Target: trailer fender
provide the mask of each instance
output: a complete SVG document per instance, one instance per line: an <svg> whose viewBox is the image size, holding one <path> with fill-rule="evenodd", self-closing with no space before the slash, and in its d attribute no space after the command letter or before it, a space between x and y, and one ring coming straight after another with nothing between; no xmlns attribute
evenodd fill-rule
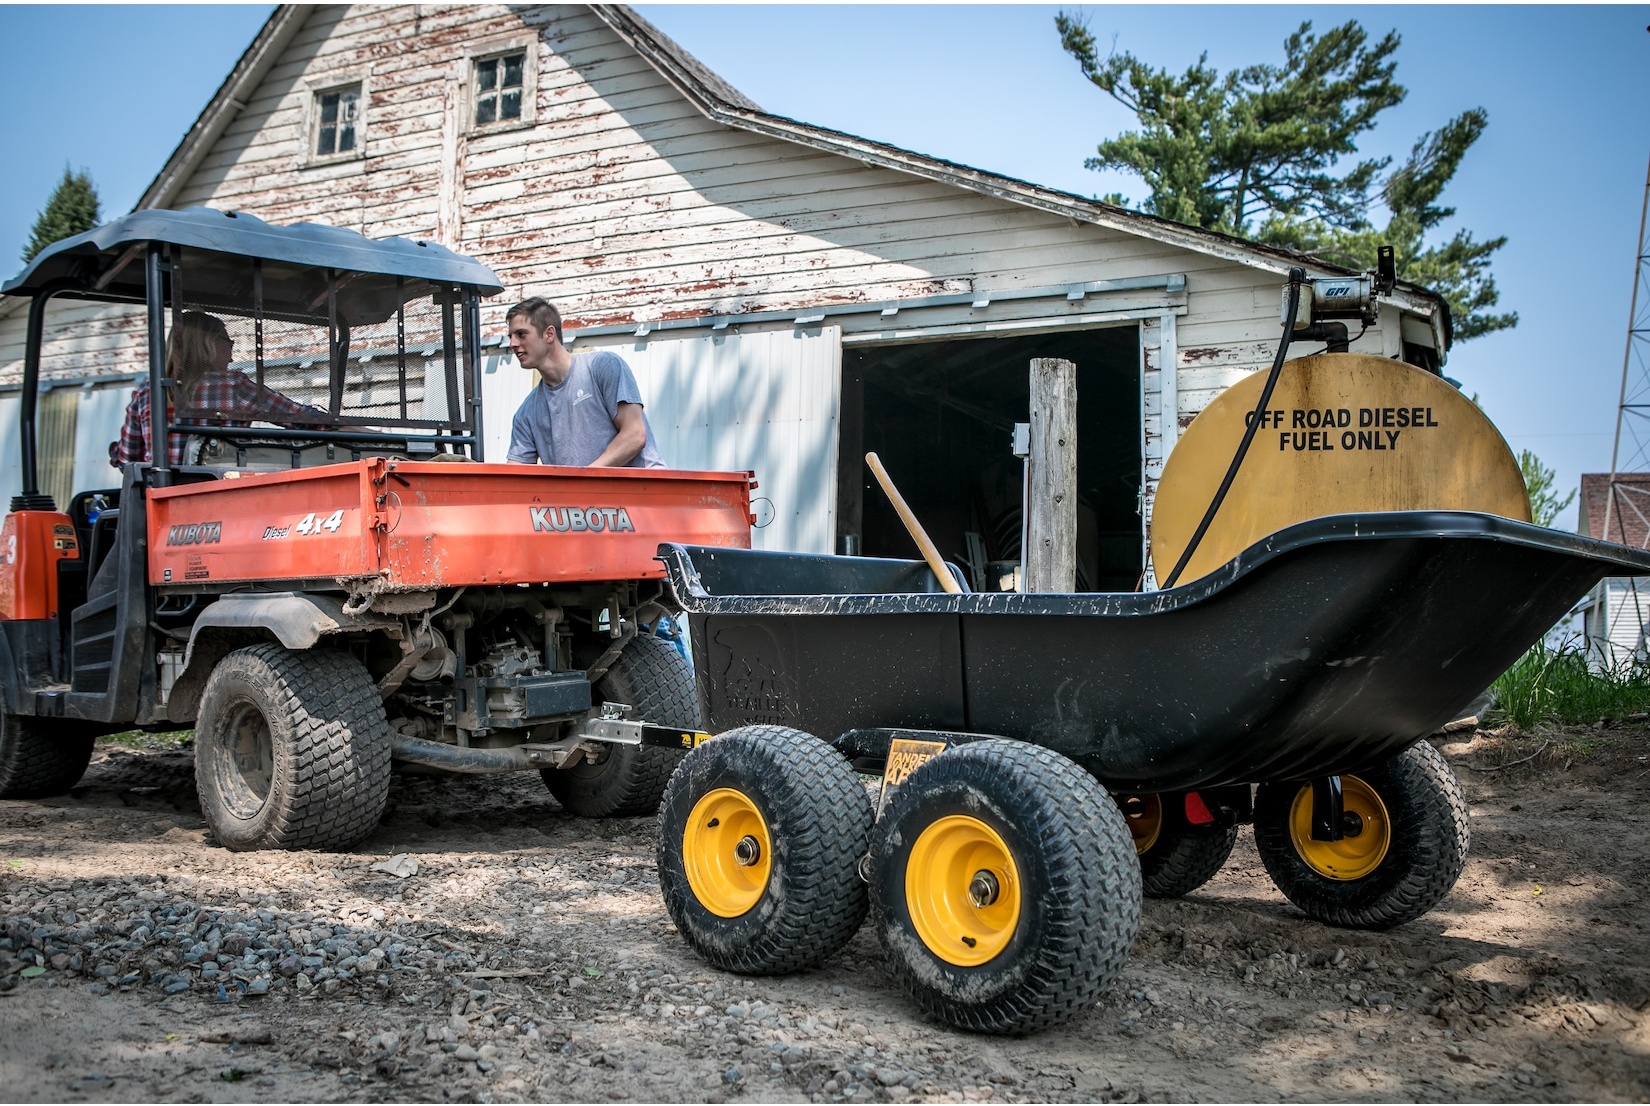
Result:
<svg viewBox="0 0 1650 1106"><path fill-rule="evenodd" d="M324 636L375 631L398 636L404 631L399 619L369 612L346 613L343 599L326 594L285 593L227 594L206 607L193 623L182 669L167 699L167 715L172 722L192 722L206 681L217 662L234 649L261 641L275 641L288 649L298 651L315 647Z"/></svg>

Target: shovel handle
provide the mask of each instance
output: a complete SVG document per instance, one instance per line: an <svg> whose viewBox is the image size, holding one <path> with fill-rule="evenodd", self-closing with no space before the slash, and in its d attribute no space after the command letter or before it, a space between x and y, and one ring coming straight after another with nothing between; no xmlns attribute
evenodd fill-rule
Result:
<svg viewBox="0 0 1650 1106"><path fill-rule="evenodd" d="M944 591L953 594L960 593L961 589L931 540L895 486L875 452L867 452L865 460L918 547L924 559L937 578Z"/></svg>

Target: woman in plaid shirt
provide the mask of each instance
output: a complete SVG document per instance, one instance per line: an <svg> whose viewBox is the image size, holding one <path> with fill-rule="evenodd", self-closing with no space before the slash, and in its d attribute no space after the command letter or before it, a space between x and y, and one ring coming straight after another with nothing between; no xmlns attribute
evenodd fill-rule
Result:
<svg viewBox="0 0 1650 1106"><path fill-rule="evenodd" d="M175 466L183 463L185 446L193 427L216 425L250 426L252 420L282 424L315 425L330 421L326 412L296 402L228 368L233 356L233 343L222 320L203 311L185 311L168 337L166 372L172 383L168 406L168 459ZM120 437L109 445L110 463L117 468L126 462L151 460L150 426L151 398L148 378L139 382L129 403ZM185 398L185 408L214 415L211 420L188 419L173 423L177 395Z"/></svg>

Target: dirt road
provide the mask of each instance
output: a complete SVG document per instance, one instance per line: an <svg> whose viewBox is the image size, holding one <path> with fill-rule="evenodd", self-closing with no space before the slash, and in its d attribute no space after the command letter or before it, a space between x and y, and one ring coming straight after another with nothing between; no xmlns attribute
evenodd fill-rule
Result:
<svg viewBox="0 0 1650 1106"><path fill-rule="evenodd" d="M649 1101L1386 1100L1644 1101L1650 1094L1650 733L1635 725L1533 738L1476 737L1444 745L1473 804L1472 858L1453 894L1429 916L1385 935L1335 930L1307 921L1272 888L1245 833L1227 870L1188 900L1147 903L1140 938L1122 979L1093 1011L1060 1030L1022 1041L972 1037L926 1023L887 980L866 932L822 970L797 978L752 980L720 974L696 961L670 927L654 879L651 820L583 821L563 814L535 777L465 783L399 777L384 825L351 854L230 854L206 843L188 752L103 749L79 789L61 800L0 803L0 1081L9 1100L150 1101L645 1100Z"/></svg>

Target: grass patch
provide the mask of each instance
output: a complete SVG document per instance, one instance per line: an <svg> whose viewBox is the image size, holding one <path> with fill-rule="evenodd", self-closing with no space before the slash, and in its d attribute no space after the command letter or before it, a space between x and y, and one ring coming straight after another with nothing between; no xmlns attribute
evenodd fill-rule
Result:
<svg viewBox="0 0 1650 1106"><path fill-rule="evenodd" d="M178 750L191 746L193 739L193 730L158 733L152 733L140 730L133 730L103 736L98 739L98 745L141 751L167 751Z"/></svg>
<svg viewBox="0 0 1650 1106"><path fill-rule="evenodd" d="M1494 683L1498 714L1527 732L1538 723L1586 724L1609 718L1620 719L1650 710L1650 667L1643 661L1629 659L1598 666L1590 665L1584 651L1570 643L1554 648L1539 642Z"/></svg>

